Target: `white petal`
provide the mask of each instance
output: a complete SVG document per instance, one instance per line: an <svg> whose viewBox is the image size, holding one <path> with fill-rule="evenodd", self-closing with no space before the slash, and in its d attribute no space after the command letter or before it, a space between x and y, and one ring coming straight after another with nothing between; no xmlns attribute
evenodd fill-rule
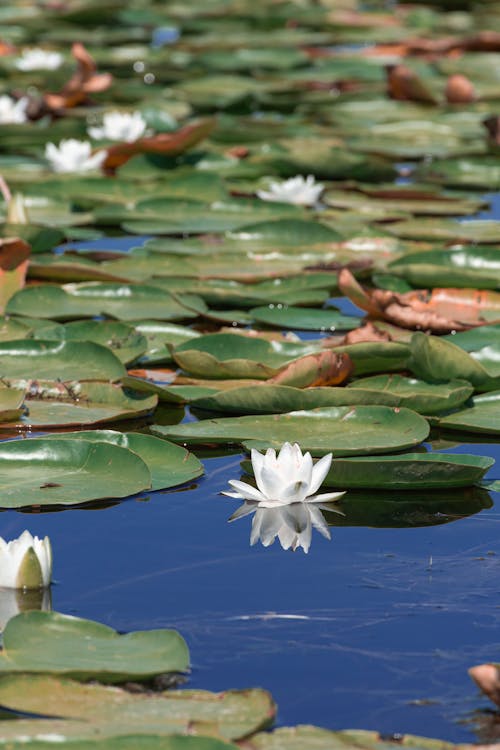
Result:
<svg viewBox="0 0 500 750"><path fill-rule="evenodd" d="M259 452L255 449L251 449L251 458L252 466L257 486L261 492L265 492L264 491L261 478L262 470L265 464L266 459L264 455Z"/></svg>
<svg viewBox="0 0 500 750"><path fill-rule="evenodd" d="M265 496L257 489L250 485L244 482L237 480L230 480L228 484L236 490L236 491L240 493L243 499L257 502L261 502L266 500Z"/></svg>
<svg viewBox="0 0 500 750"><path fill-rule="evenodd" d="M335 501L341 497L346 494L346 491L340 491L342 492L325 493L317 495L312 496L307 498L307 502L318 503L326 503Z"/></svg>
<svg viewBox="0 0 500 750"><path fill-rule="evenodd" d="M313 467L312 472L312 476L310 486L310 494L316 493L326 477L330 468L332 460L332 453L329 453L321 458Z"/></svg>

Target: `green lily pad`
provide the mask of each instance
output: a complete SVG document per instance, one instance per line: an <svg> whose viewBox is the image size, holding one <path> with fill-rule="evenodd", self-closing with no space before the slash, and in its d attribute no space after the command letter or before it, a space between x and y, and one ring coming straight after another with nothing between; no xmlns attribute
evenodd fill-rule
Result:
<svg viewBox="0 0 500 750"><path fill-rule="evenodd" d="M484 340L484 334L479 334L478 340L482 356L476 359L472 354L448 340L434 336L428 336L422 333L415 333L410 341L411 357L408 363L409 368L419 377L429 382L448 382L455 379L461 379L469 381L476 390L485 391L494 390L500 387L500 364L496 347L480 347ZM468 331L467 345L471 346L473 333Z"/></svg>
<svg viewBox="0 0 500 750"><path fill-rule="evenodd" d="M77 341L30 340L21 340L0 342L0 376L4 378L26 378L60 380L80 379L85 380L103 380L116 381L126 374L123 364L108 348L89 341Z"/></svg>
<svg viewBox="0 0 500 750"><path fill-rule="evenodd" d="M69 432L64 433L64 440L88 441L92 443L99 442L117 445L134 452L146 463L151 475L151 490L158 490L170 488L201 476L204 472L203 464L191 453L185 449L173 443L142 433L123 433L111 430L97 430L93 431ZM60 439L57 435L45 436L45 439Z"/></svg>
<svg viewBox="0 0 500 750"><path fill-rule="evenodd" d="M98 321L88 320L86 321L76 321L62 325L49 325L39 328L34 334L34 339L40 339L66 341L92 341L110 349L123 364L131 363L147 351L147 342L145 337L128 325L117 321Z"/></svg>
<svg viewBox="0 0 500 750"><path fill-rule="evenodd" d="M391 272L401 276L413 285L426 288L432 286L475 288L496 290L500 288L500 262L498 250L486 247L464 247L466 248L433 250L424 252L406 253L388 265Z"/></svg>
<svg viewBox="0 0 500 750"><path fill-rule="evenodd" d="M29 440L17 440L0 443L0 477L3 489L0 507L9 508L20 508L29 506L70 505L108 498L125 497L150 488L152 480L147 465L136 453L116 445L59 439L34 438Z"/></svg>
<svg viewBox="0 0 500 750"><path fill-rule="evenodd" d="M23 289L10 299L7 308L7 313L37 317L42 317L57 320L70 320L75 318L105 315L121 320L133 320L143 318L156 318L160 320L177 320L194 318L199 313L191 311L192 306L205 307L201 299L186 295L179 299L160 289L144 285L131 285L115 283L86 282L81 284L67 284L61 287L50 285L40 285Z"/></svg>
<svg viewBox="0 0 500 750"><path fill-rule="evenodd" d="M144 364L161 364L174 361L167 345L176 346L192 339L198 338L201 335L196 331L185 326L161 321L149 320L131 321L130 324L140 334L146 339L147 347L146 351L139 359L139 363Z"/></svg>
<svg viewBox="0 0 500 750"><path fill-rule="evenodd" d="M236 746L212 737L181 735L160 736L137 734L130 734L100 739L93 737L89 739L70 739L71 731L78 737L83 731L80 723L67 720L59 721L51 721L51 727L54 731L47 734L46 720L20 720L5 726L5 745L14 750L21 750L27 746L33 750L46 750L53 747L53 736L65 736L64 747L70 750L135 750L139 747L143 750L236 750ZM4 745L4 741L0 737L0 746ZM33 733L34 740L29 736Z"/></svg>
<svg viewBox="0 0 500 750"><path fill-rule="evenodd" d="M276 415L249 416L213 419L173 426L152 425L151 431L155 434L183 444L194 445L242 444L253 447L281 447L284 442L298 442L303 450L319 455L330 452L337 456L364 454L375 454L412 447L423 441L428 436L429 426L423 417L405 408L395 409L383 406L346 406L299 411ZM269 435L268 439L263 439L262 435Z"/></svg>
<svg viewBox="0 0 500 750"><path fill-rule="evenodd" d="M385 227L388 232L402 238L418 240L440 240L480 244L500 243L500 222L492 220L474 220L458 222L450 220L438 219L430 219L420 218L394 222Z"/></svg>
<svg viewBox="0 0 500 750"><path fill-rule="evenodd" d="M138 631L120 635L113 629L99 623L53 612L31 611L16 616L9 621L3 633L3 649L0 653L0 675L26 671L33 674L48 673L85 681L93 679L108 683L119 683L129 679L142 680L164 673L187 671L189 664L189 653L186 643L176 631L168 630ZM123 450L107 444L107 449ZM84 444L72 442L75 447Z"/></svg>
<svg viewBox="0 0 500 750"><path fill-rule="evenodd" d="M3 676L0 680L0 699L3 705L14 711L21 711L40 716L58 717L51 719L51 735L60 734L69 739L114 738L135 734L157 739L161 737L172 739L170 735L184 733L194 734L215 733L220 739L235 740L253 733L269 724L275 714L275 706L269 693L263 689L229 690L219 694L201 690L172 690L142 694L97 684L83 684L65 678L43 675ZM173 630L142 632L141 637L150 635L148 647L153 651L167 648L171 639L170 652L175 645L180 652L180 643L176 644ZM140 652L137 645L135 659L127 639L140 634L136 633L111 639L112 648L129 651L129 661L136 660ZM30 721L22 721L27 737L45 733L41 729L42 720L34 718ZM19 735L17 719L5 725L6 735L12 739ZM214 750L235 748L217 740ZM158 654L164 664L169 656ZM153 641L152 634L156 635L157 645ZM199 747L206 747L203 741Z"/></svg>
<svg viewBox="0 0 500 750"><path fill-rule="evenodd" d="M465 454L423 453L409 453L395 456L370 456L358 458L339 458L334 461L325 480L325 486L345 488L389 489L393 490L456 487L466 487L479 483L487 470L495 463L493 458Z"/></svg>
<svg viewBox="0 0 500 750"><path fill-rule="evenodd" d="M70 739L70 720L51 721L51 728L55 731L47 734L46 720L33 721L21 720L6 725L5 746L13 750L21 750L27 746L33 750L46 750L53 747L53 736L65 736L64 747L70 750L135 750L139 747L143 750L236 750L236 746L215 738L206 736L173 735L167 736L160 736L137 734L120 735L119 737L106 737L102 739L93 738L89 739ZM80 722L71 722L71 729L78 736L77 730L82 728ZM4 745L4 741L0 737L0 746ZM34 740L29 736L33 733Z"/></svg>
<svg viewBox="0 0 500 750"><path fill-rule="evenodd" d="M23 405L25 394L24 388L12 388L3 386L5 387L0 387L0 422L9 422L19 418L23 411Z"/></svg>
<svg viewBox="0 0 500 750"><path fill-rule="evenodd" d="M203 409L236 414L258 414L283 413L292 410L304 410L328 406L371 405L404 406L422 414L433 414L459 405L465 402L473 392L472 386L466 381L459 381L438 385L429 384L395 374L377 376L357 380L345 387L330 387L296 388L284 385L267 384L257 388L253 385L233 388L205 395L193 401L193 406Z"/></svg>
<svg viewBox="0 0 500 750"><path fill-rule="evenodd" d="M24 427L49 429L62 426L67 427L99 424L128 419L135 419L150 414L158 403L156 395L150 393L146 395L140 392L124 389L118 384L97 382L59 381L32 381L13 380L14 386L23 386L27 389L22 416L5 426L6 429L16 429Z"/></svg>
<svg viewBox="0 0 500 750"><path fill-rule="evenodd" d="M471 401L471 406L443 417L439 421L439 426L448 429L460 431L498 435L500 434L500 391L492 391L474 397Z"/></svg>
<svg viewBox="0 0 500 750"><path fill-rule="evenodd" d="M360 318L344 315L334 308L318 309L299 308L281 304L265 306L250 309L250 314L256 322L280 328L291 329L326 331L332 332L338 330L351 330L357 328L360 324Z"/></svg>
<svg viewBox="0 0 500 750"><path fill-rule="evenodd" d="M391 374L358 379L348 385L348 389L358 391L367 394L372 391L390 394L399 401L393 405L401 405L423 414L435 414L446 409L452 409L464 403L473 393L473 388L470 383L464 380L449 381L445 384L432 384L413 378L404 377L397 374Z"/></svg>
<svg viewBox="0 0 500 750"><path fill-rule="evenodd" d="M383 738L378 732L361 730L349 730L337 732L308 725L299 725L294 727L281 727L270 733L260 733L252 739L252 750L302 750L306 748L317 750L389 750L393 743ZM411 735L399 735L402 744L415 750L457 750L461 746L439 740L435 740Z"/></svg>

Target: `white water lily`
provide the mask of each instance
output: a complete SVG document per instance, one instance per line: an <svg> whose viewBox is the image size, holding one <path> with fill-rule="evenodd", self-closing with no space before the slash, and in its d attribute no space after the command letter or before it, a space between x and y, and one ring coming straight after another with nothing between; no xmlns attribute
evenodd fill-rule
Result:
<svg viewBox="0 0 500 750"><path fill-rule="evenodd" d="M0 98L0 124L18 124L25 123L28 119L27 113L26 111L30 100L26 97L23 97L18 100L13 99L7 95L2 95Z"/></svg>
<svg viewBox="0 0 500 750"><path fill-rule="evenodd" d="M37 537L33 537L29 531L25 530L20 537L9 542L0 537L0 588L19 589L32 589L45 588L50 585L52 572L52 553L50 541L47 536L42 540Z"/></svg>
<svg viewBox="0 0 500 750"><path fill-rule="evenodd" d="M46 143L45 156L53 171L60 173L72 173L85 172L97 169L101 166L107 155L106 151L102 150L92 154L92 148L89 141L80 141L76 139L67 139L61 140L58 147L53 143Z"/></svg>
<svg viewBox="0 0 500 750"><path fill-rule="evenodd" d="M255 503L260 507L270 508L288 505L299 502L325 503L333 501L342 496L344 492L325 493L320 495L316 493L328 473L332 459L332 453L323 456L315 465L309 452L303 454L299 445L285 442L277 456L274 449L269 448L264 455L252 448L251 457L257 488L239 480L230 480L229 484L236 492L222 492L227 496Z"/></svg>
<svg viewBox="0 0 500 750"><path fill-rule="evenodd" d="M272 181L269 186L269 190L261 190L257 191L257 196L263 200L289 203L299 205L310 206L315 204L324 189L324 185L320 183L316 183L314 176L310 175L305 178L300 175L294 177L281 182L277 181Z"/></svg>
<svg viewBox="0 0 500 750"><path fill-rule="evenodd" d="M106 140L124 142L133 142L139 139L145 132L147 124L139 112L129 113L124 113L117 111L104 114L102 127L88 127L88 133L94 140Z"/></svg>
<svg viewBox="0 0 500 750"><path fill-rule="evenodd" d="M58 52L52 51L48 51L38 48L24 49L22 55L14 61L15 67L19 70L25 72L40 70L55 70L60 67L63 61L63 56Z"/></svg>

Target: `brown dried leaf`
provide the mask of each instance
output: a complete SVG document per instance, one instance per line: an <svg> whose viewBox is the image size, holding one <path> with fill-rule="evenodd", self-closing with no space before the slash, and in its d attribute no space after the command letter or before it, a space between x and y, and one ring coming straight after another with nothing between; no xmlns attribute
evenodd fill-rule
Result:
<svg viewBox="0 0 500 750"><path fill-rule="evenodd" d="M372 342L379 342L390 341L392 340L390 334L386 331L379 331L374 324L369 321L364 325L348 333L345 337L344 344L348 345L357 343Z"/></svg>
<svg viewBox="0 0 500 750"><path fill-rule="evenodd" d="M331 386L340 384L347 380L353 369L352 361L348 355L344 353L338 354L328 349L323 352L304 356L287 365L279 374L267 380L267 384L286 385L302 388L317 386Z"/></svg>
<svg viewBox="0 0 500 750"><path fill-rule="evenodd" d="M80 42L75 42L72 47L72 53L77 63L77 69L73 75L58 94L44 94L44 100L48 110L55 111L74 107L87 100L87 94L106 90L111 85L113 78L109 73L100 74L96 73L96 64L91 56Z"/></svg>
<svg viewBox="0 0 500 750"><path fill-rule="evenodd" d="M215 119L207 118L188 125L172 133L162 133L149 137L143 138L131 143L125 142L114 145L107 149L107 156L103 166L106 172L112 173L136 154L145 153L153 153L174 156L181 154L208 136L215 126Z"/></svg>
<svg viewBox="0 0 500 750"><path fill-rule="evenodd" d="M500 672L497 666L493 664L482 664L469 669L468 674L480 689L481 691L485 693L490 700L500 707Z"/></svg>
<svg viewBox="0 0 500 750"><path fill-rule="evenodd" d="M445 90L445 96L448 103L455 104L464 104L473 102L477 99L477 95L473 85L468 78L460 74L454 74L448 78Z"/></svg>
<svg viewBox="0 0 500 750"><path fill-rule="evenodd" d="M23 240L18 238L9 238L0 240L0 313L4 312L7 302L16 292L24 287L31 249L30 245Z"/></svg>
<svg viewBox="0 0 500 750"><path fill-rule="evenodd" d="M387 77L387 93L389 97L396 100L420 102L430 104L437 104L438 102L435 96L416 73L404 65L401 64L397 65L391 65L386 67Z"/></svg>

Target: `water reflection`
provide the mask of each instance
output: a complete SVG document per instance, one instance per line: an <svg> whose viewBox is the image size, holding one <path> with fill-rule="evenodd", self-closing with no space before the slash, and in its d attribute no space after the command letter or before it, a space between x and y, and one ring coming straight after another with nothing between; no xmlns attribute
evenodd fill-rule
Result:
<svg viewBox="0 0 500 750"><path fill-rule="evenodd" d="M410 491L406 492L353 490L349 491L340 503L325 503L299 502L272 508L261 507L257 502L246 501L229 517L230 522L253 514L250 542L254 546L259 540L265 548L272 545L277 538L283 549L295 551L301 547L307 554L312 541L312 532L314 528L325 538L331 540L330 526L359 526L385 528L410 528L446 524L478 513L494 505L489 492L477 486L444 491L440 490Z"/></svg>
<svg viewBox="0 0 500 750"><path fill-rule="evenodd" d="M382 528L405 528L431 526L449 523L478 513L493 506L493 502L489 493L484 489L477 487L469 487L446 490L397 491L382 491L350 490L338 504L342 511L341 515L332 513L331 509L327 509L326 519L329 526L360 526Z"/></svg>
<svg viewBox="0 0 500 750"><path fill-rule="evenodd" d="M313 528L317 530L322 536L329 540L331 539L328 523L321 509L328 510L331 514L340 513L333 503L316 503L309 501L292 503L287 505L269 508L263 507L256 502L247 501L230 517L229 522L254 513L250 538L250 545L254 545L260 540L264 547L269 547L277 537L283 549L295 551L301 547L306 554L311 544Z"/></svg>
<svg viewBox="0 0 500 750"><path fill-rule="evenodd" d="M31 610L37 610L50 611L52 608L51 589L38 589L28 590L8 589L0 588L0 632L3 631L8 620L20 613Z"/></svg>

